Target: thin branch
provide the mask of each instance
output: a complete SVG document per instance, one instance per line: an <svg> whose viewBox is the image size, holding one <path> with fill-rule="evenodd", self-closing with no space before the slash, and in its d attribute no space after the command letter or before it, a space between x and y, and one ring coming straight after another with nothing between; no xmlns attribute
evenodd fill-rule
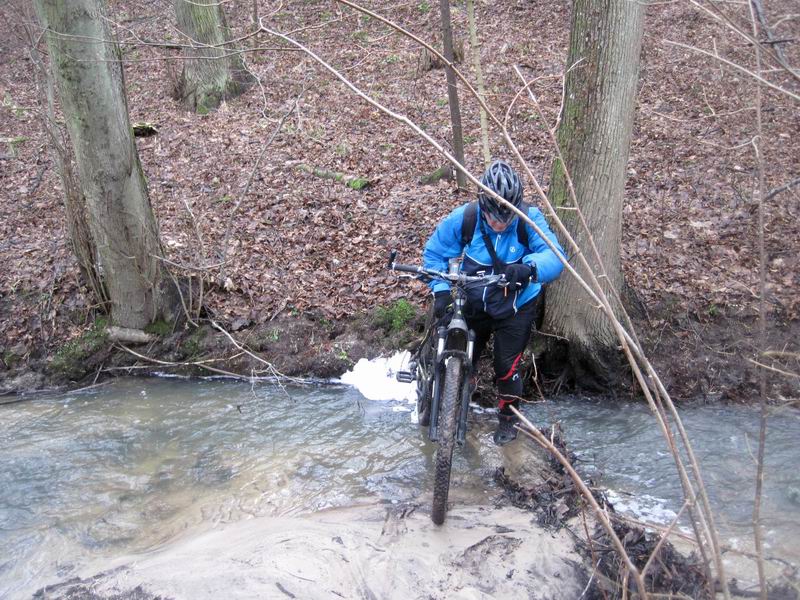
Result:
<svg viewBox="0 0 800 600"><path fill-rule="evenodd" d="M795 373L782 370L775 367L764 364L757 361L753 359L748 359L748 361L757 366L764 369L792 378L796 378L800 379L800 374Z"/></svg>
<svg viewBox="0 0 800 600"><path fill-rule="evenodd" d="M669 536L677 525L682 514L689 506L689 501L686 500L666 530L662 531L661 536L642 570L642 577L645 577L652 563L658 554L662 546L667 540Z"/></svg>
<svg viewBox="0 0 800 600"><path fill-rule="evenodd" d="M800 177L799 177L779 187L772 190L765 195L762 202L768 202L775 196L796 186L800 183Z"/></svg>
<svg viewBox="0 0 800 600"><path fill-rule="evenodd" d="M224 334L231 342L235 347L245 354L265 365L270 372L279 380L285 380L294 383L305 384L310 382L306 379L287 376L277 370L272 364L248 349L243 345L234 339L232 335L217 323L213 320L211 322L212 326Z"/></svg>
<svg viewBox="0 0 800 600"><path fill-rule="evenodd" d="M243 199L249 192L250 187L261 161L270 145L281 130L286 120L295 109L306 88L304 87L296 97L291 107L283 116L278 123L276 127L263 147L248 178L245 188L239 196L229 215L225 235L222 243L221 260L220 264L224 265L227 261L227 257L231 232L233 223L233 218L237 211ZM225 278L225 270L221 269L220 280L224 282Z"/></svg>
<svg viewBox="0 0 800 600"><path fill-rule="evenodd" d="M695 498L693 490L681 458L675 446L671 431L666 424L666 415L656 408L650 395L649 388L637 367L627 347L623 343L623 348L632 366L635 375L662 428L662 432L673 455L680 477L684 493L690 501L690 506L695 507ZM557 153L557 158L563 166L570 196L582 227L593 252L595 260L602 272L596 279L607 279L604 264L591 232L580 208L570 173L553 130L548 129L551 141ZM632 322L615 288L609 285L610 290L617 302L618 309L625 318L630 334L632 346L637 349L641 347ZM540 105L530 90L530 83L526 83L520 70L515 67L517 73L525 85L541 119L546 120ZM713 537L708 526L703 523L698 524L698 517L694 511L690 510L692 524L695 530L695 535L700 538L698 527L705 526L708 531L709 537ZM699 478L699 468L694 460L693 453L687 437L684 441L697 480ZM722 562L718 552L715 552L718 568L722 569ZM706 563L705 548L701 545L700 550ZM613 315L609 314L612 324L617 319ZM622 330L621 324L617 321L617 326ZM603 290L598 286L601 296ZM593 274L592 270L588 269L589 273Z"/></svg>
<svg viewBox="0 0 800 600"><path fill-rule="evenodd" d="M519 430L534 441L558 460L567 472L582 496L589 504L611 540L618 554L623 561L634 578L642 600L648 597L643 577L635 566L619 538L616 534L606 514L599 505L591 492L566 458L552 442L520 412L515 407L511 406L511 410L520 420L523 425Z"/></svg>
<svg viewBox="0 0 800 600"><path fill-rule="evenodd" d="M201 271L212 270L224 265L224 262L219 262L208 265L197 266L184 263L180 263L152 254L150 256L164 262L177 268L192 271Z"/></svg>
<svg viewBox="0 0 800 600"><path fill-rule="evenodd" d="M755 154L757 169L756 193L758 198L757 222L758 226L759 276L759 303L758 342L762 351L766 348L767 342L766 317L767 271L767 259L765 247L765 210L764 205L765 173L763 156L759 145L763 137L762 112L762 87L757 82L755 103L756 109L756 135L753 141L753 149ZM760 369L758 373L759 383L759 401L760 409L758 449L757 453L755 494L752 518L761 600L767 600L768 593L764 558L764 551L760 518L763 489L765 448L767 425L766 370ZM749 5L754 38L759 33L756 18L754 1L750 0ZM762 63L760 45L754 44L756 71L760 71Z"/></svg>
<svg viewBox="0 0 800 600"><path fill-rule="evenodd" d="M778 92L785 94L793 100L800 102L800 96L780 86L770 82L759 75L744 67L718 55L703 49L670 40L664 40L664 43L667 44L702 54L729 66L733 69L758 81Z"/></svg>
<svg viewBox="0 0 800 600"><path fill-rule="evenodd" d="M713 0L703 0L712 6L712 8L708 8L704 6L697 0L689 0L690 3L713 18L722 22L729 28L755 46L761 45L766 54L771 58L784 70L795 79L800 81L800 76L787 62L780 49L774 49L767 47L763 47L763 42L760 42L755 35L751 35L744 30L738 25L724 12L719 8ZM768 33L769 39L772 40L770 31L765 29Z"/></svg>

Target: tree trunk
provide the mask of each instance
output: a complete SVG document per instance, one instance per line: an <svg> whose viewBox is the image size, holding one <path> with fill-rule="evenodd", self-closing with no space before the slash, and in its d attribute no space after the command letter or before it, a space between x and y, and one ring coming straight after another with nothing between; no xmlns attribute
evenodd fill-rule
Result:
<svg viewBox="0 0 800 600"><path fill-rule="evenodd" d="M478 93L481 99L485 101L485 88L483 79L481 62L475 18L474 0L466 0L468 20L470 43L474 66ZM484 161L484 168L488 168L492 162L489 143L488 131L488 117L482 105L480 111L481 136Z"/></svg>
<svg viewBox="0 0 800 600"><path fill-rule="evenodd" d="M182 42L192 46L184 51L184 65L177 88L177 96L188 108L202 114L214 109L224 100L236 96L246 89L252 78L245 69L241 57L230 44L226 45L230 40L230 35L225 19L221 3L217 0L174 0L178 29L188 38Z"/></svg>
<svg viewBox="0 0 800 600"><path fill-rule="evenodd" d="M102 312L108 312L108 298L99 269L96 248L88 224L86 202L76 174L74 154L67 140L67 135L59 125L56 116L55 87L52 70L47 69L35 41L39 33L35 33L32 37L31 57L35 67L37 84L44 99L45 110L42 117L43 126L50 139L51 148L61 182L64 189L64 199L66 222L72 248L77 260L82 278L91 291L94 297L91 302L98 305Z"/></svg>
<svg viewBox="0 0 800 600"><path fill-rule="evenodd" d="M626 171L633 123L643 25L643 4L626 0L574 0L563 112L557 136L567 169L574 185L577 201L599 252L607 279L606 292L612 287L620 294L623 283L620 261L622 210ZM548 291L544 330L569 339L567 359L579 384L614 385L621 361L617 338L609 320L592 302L574 279L564 277ZM560 210L559 214L598 275L603 272L596 259L588 237L574 210ZM563 165L556 160L551 178L550 199L555 206L565 208L574 207Z"/></svg>
<svg viewBox="0 0 800 600"><path fill-rule="evenodd" d="M462 128L457 81L455 73L450 65L445 65L448 88L448 101L451 117L453 154L460 164L465 165ZM454 53L449 0L440 0L440 9L441 25L443 36L443 54L450 64L454 64ZM466 189L466 177L460 170L456 170L456 180L459 189Z"/></svg>
<svg viewBox="0 0 800 600"><path fill-rule="evenodd" d="M140 329L157 319L174 320L174 286L159 259L162 253L157 226L150 203L129 120L119 51L104 15L101 0L36 0L36 8L41 22L46 28L51 68L56 76L67 130L74 149L79 181L87 203L90 230L96 246L99 264L109 296L112 322L119 326Z"/></svg>

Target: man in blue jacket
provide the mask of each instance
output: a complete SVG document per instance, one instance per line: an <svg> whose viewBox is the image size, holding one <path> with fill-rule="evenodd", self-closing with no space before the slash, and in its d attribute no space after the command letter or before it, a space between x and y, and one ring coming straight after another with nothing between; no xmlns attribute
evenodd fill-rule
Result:
<svg viewBox="0 0 800 600"><path fill-rule="evenodd" d="M469 291L465 311L468 325L477 332L473 358L476 364L490 337L494 332L494 368L498 397L498 426L493 442L501 446L515 440L517 433L515 426L517 420L509 408L518 405L524 388L519 371L522 354L528 342L535 315L536 299L545 283L555 280L564 267L555 253L535 231L514 212L480 190L477 203L468 203L454 210L440 223L426 244L423 256L425 267L447 272L449 259L463 255L461 270L470 275L504 273L509 285L505 287L489 286ZM496 160L482 176L481 183L529 216L563 256L563 250L539 209L523 204L523 185L515 171L504 161ZM452 300L448 282L435 281L430 284L434 295L434 311L437 318L444 316Z"/></svg>

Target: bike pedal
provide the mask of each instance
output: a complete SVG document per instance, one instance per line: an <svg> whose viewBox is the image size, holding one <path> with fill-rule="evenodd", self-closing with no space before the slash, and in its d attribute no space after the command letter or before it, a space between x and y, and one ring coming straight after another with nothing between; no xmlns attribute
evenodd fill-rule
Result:
<svg viewBox="0 0 800 600"><path fill-rule="evenodd" d="M396 374L396 381L404 383L410 383L416 380L415 373L408 371L398 371Z"/></svg>

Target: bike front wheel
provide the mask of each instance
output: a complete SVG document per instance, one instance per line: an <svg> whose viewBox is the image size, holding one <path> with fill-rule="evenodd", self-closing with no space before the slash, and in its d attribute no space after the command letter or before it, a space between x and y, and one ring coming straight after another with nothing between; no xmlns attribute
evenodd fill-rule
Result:
<svg viewBox="0 0 800 600"><path fill-rule="evenodd" d="M447 506L447 502L449 490L452 458L455 442L460 404L463 366L462 361L452 356L447 363L444 381L441 396L441 407L438 420L438 435L439 445L435 458L434 489L431 519L435 524L440 525L444 522Z"/></svg>

